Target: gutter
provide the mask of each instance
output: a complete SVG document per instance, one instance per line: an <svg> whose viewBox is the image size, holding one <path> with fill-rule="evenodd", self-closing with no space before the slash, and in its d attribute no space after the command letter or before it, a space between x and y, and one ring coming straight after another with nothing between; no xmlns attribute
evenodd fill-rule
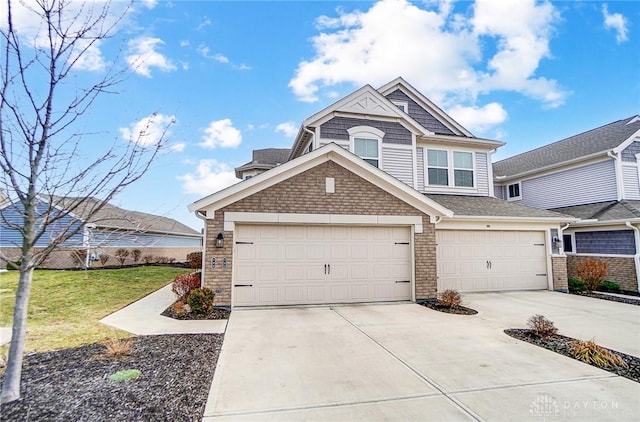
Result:
<svg viewBox="0 0 640 422"><path fill-rule="evenodd" d="M636 281L638 285L638 292L640 292L640 252L639 248L640 244L640 229L632 224L628 221L624 224L630 228L634 231L635 243L635 249L636 251L634 255L634 259L636 274Z"/></svg>
<svg viewBox="0 0 640 422"><path fill-rule="evenodd" d="M311 139L310 140L312 144L315 140L315 132L310 131L307 127L303 125L302 128L303 130L311 135ZM315 149L314 147L313 149Z"/></svg>

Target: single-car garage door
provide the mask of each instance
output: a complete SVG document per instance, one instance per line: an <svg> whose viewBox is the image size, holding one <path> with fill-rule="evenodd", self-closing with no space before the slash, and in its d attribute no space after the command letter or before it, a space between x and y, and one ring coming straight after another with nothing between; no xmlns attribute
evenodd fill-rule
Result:
<svg viewBox="0 0 640 422"><path fill-rule="evenodd" d="M393 301L411 300L411 260L410 229L406 227L386 227L299 225L245 225L236 225L235 232L234 287L233 296L234 306L248 306Z"/></svg>
<svg viewBox="0 0 640 422"><path fill-rule="evenodd" d="M441 230L436 233L437 251L438 291L453 289L463 292L469 291L530 290L548 288L545 232L517 231L479 231Z"/></svg>

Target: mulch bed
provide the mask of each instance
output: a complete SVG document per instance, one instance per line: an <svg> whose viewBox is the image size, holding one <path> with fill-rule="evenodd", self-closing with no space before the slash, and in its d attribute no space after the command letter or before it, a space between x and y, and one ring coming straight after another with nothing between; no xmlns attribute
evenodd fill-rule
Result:
<svg viewBox="0 0 640 422"><path fill-rule="evenodd" d="M437 302L424 302L420 304L434 310L441 312L453 314L464 315L474 315L478 313L476 310L462 306L452 307L443 306Z"/></svg>
<svg viewBox="0 0 640 422"><path fill-rule="evenodd" d="M577 339L560 335L554 335L545 340L540 337L528 329L507 329L503 332L512 337L539 346L551 351L573 358L570 352L571 348L571 343ZM623 377L630 379L636 382L640 383L640 358L609 349L612 352L621 357L628 366L628 368L600 368Z"/></svg>
<svg viewBox="0 0 640 422"><path fill-rule="evenodd" d="M611 295L603 294L595 292L569 292L572 294L594 298L612 301L629 304L633 305L640 306L640 297L635 298L615 296Z"/></svg>
<svg viewBox="0 0 640 422"><path fill-rule="evenodd" d="M171 306L164 311L163 311L161 315L175 319L180 320L210 320L229 319L231 311L226 309L220 308L214 308L214 310L211 314L207 315L202 315L192 312L180 314L175 314Z"/></svg>
<svg viewBox="0 0 640 422"><path fill-rule="evenodd" d="M106 357L104 346L97 344L76 348L27 355L24 360L20 400L0 406L0 420L8 421L201 421L223 339L223 334L197 334L193 335L168 335L136 337L129 355L122 357ZM123 369L137 369L141 371L141 377L118 382L108 380L109 376Z"/></svg>

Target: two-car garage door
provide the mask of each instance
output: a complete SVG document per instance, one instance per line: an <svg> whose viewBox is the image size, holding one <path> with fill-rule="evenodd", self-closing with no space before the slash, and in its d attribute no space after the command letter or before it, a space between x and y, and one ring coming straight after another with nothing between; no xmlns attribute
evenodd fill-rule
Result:
<svg viewBox="0 0 640 422"><path fill-rule="evenodd" d="M235 226L235 239L233 300L235 306L254 306L300 304L399 301L411 299L411 256L410 231L409 227L307 225L257 225L246 224Z"/></svg>

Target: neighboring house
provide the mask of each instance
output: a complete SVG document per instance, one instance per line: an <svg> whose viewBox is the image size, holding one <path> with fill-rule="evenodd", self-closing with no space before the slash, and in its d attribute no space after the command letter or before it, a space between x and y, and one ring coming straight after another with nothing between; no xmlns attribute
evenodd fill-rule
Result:
<svg viewBox="0 0 640 422"><path fill-rule="evenodd" d="M68 228L81 228L78 232L54 250L40 268L67 268L83 266L83 261L91 266L101 266L100 255L108 254L110 258L104 265L116 265L115 250L123 248L129 250L140 249L141 257L153 256L153 262L172 260L184 262L188 253L201 250L202 246L202 235L189 227L169 218L140 212L125 210L108 203L91 218L87 219L88 211L97 206L99 201L92 199L87 200L81 208L77 206L78 200L74 198L54 198L50 201L42 196L37 207L39 217L36 224L41 223L44 218L60 213L67 214L49 227L37 243L37 247L43 248ZM21 206L5 203L0 209L0 247L4 255L18 260L21 237L18 231L11 228L11 224L22 225ZM126 259L125 264L134 263L132 253Z"/></svg>
<svg viewBox="0 0 640 422"><path fill-rule="evenodd" d="M287 161L290 154L290 149L267 148L269 149L266 149L253 150L252 157L252 161L236 168L235 169L235 174L238 179L245 180L262 173Z"/></svg>
<svg viewBox="0 0 640 422"><path fill-rule="evenodd" d="M515 203L561 212L582 219L563 229L561 238L564 252L568 257L569 276L575 276L577 264L591 256L610 264L608 278L619 283L623 289L637 291L640 271L640 117L635 115L498 162L493 165L496 196Z"/></svg>
<svg viewBox="0 0 640 422"><path fill-rule="evenodd" d="M461 291L551 289L567 291L566 261L551 241L562 225L574 218L557 213L523 206L494 198L489 156L502 142L477 138L400 77L377 90L367 85L303 121L286 163L190 204L189 209L205 221L205 252L204 285L216 290L218 305L241 306L385 301L422 301L435 299L437 292L452 288Z"/></svg>

